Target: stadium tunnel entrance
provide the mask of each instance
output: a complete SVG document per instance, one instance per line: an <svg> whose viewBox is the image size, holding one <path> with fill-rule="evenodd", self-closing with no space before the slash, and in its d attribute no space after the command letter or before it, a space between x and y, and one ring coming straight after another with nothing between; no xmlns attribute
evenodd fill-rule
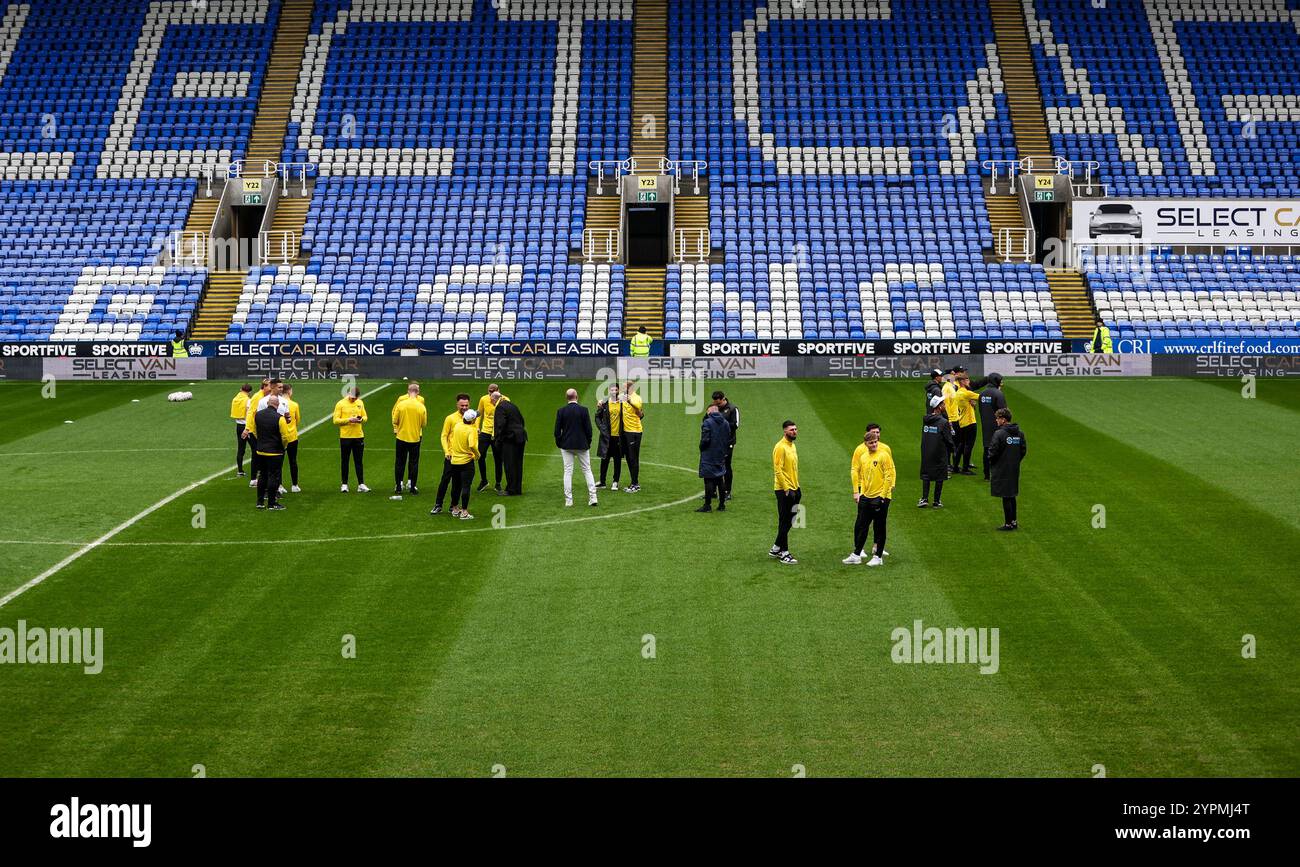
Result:
<svg viewBox="0 0 1300 867"><path fill-rule="evenodd" d="M649 267L662 268L668 264L670 255L670 205L665 203L627 205L626 212L627 266L632 267Z"/></svg>

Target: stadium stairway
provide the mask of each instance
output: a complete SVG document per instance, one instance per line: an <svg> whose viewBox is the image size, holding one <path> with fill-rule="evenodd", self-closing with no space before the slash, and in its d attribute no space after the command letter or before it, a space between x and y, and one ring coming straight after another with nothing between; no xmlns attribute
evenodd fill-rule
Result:
<svg viewBox="0 0 1300 867"><path fill-rule="evenodd" d="M635 0L633 14L634 46L632 140L632 155L636 161L638 173L658 174L661 160L666 156L667 126L667 0ZM666 268L627 268L624 334L629 338L643 324L652 337L662 338L664 330L664 308Z"/></svg>
<svg viewBox="0 0 1300 867"><path fill-rule="evenodd" d="M631 337L643 324L652 338L662 338L663 334L666 268L628 267L626 271L626 296L624 320L625 326L625 337Z"/></svg>
<svg viewBox="0 0 1300 867"><path fill-rule="evenodd" d="M1025 16L1024 4L1033 0L989 0L1006 96L1010 112L1017 153L1021 159L1050 162L1054 155ZM1073 271L1049 270L1047 276L1053 303L1065 338L1084 338L1090 334L1095 313L1091 296L1083 275ZM1017 195L998 195L991 183L986 189L986 201L995 242L1002 229L1026 229L1026 224Z"/></svg>
<svg viewBox="0 0 1300 867"><path fill-rule="evenodd" d="M680 186L681 194L674 197L673 216L673 242L676 246L677 230L685 230L685 261L699 262L695 255L699 234L703 230L705 243L704 254L704 261L710 261L711 253L709 246L709 191L707 178L699 178L699 195L695 194L695 182L689 178L683 178ZM676 250L674 250L674 261L676 258Z"/></svg>
<svg viewBox="0 0 1300 867"><path fill-rule="evenodd" d="M1051 161L1053 151L1021 0L989 0L1006 97L1010 111L1017 152L1020 158L1029 157Z"/></svg>
<svg viewBox="0 0 1300 867"><path fill-rule="evenodd" d="M1051 159L1052 150L1028 35L1020 0L989 0L1006 98L1009 106L1018 158ZM990 183L984 190L994 242L993 251L986 258L990 261L1002 261L1004 257L998 240L1004 230L1025 230L1027 226L1015 192L1003 194Z"/></svg>
<svg viewBox="0 0 1300 867"><path fill-rule="evenodd" d="M617 183L607 181L602 187L603 193L598 195L596 179L589 179L587 188L584 211L584 229L598 232L607 231L619 232L622 201ZM608 260L605 256L595 255L593 261L599 263ZM582 255L570 261L586 261ZM598 249L605 249L598 244Z"/></svg>
<svg viewBox="0 0 1300 867"><path fill-rule="evenodd" d="M1096 313L1091 294L1083 274L1068 270L1047 270L1047 278L1051 291L1053 302L1061 327L1063 336L1068 339L1087 339L1092 335Z"/></svg>
<svg viewBox="0 0 1300 867"><path fill-rule="evenodd" d="M248 176L267 174L268 164L280 163L293 98L313 12L313 0L283 0L270 57L244 161L244 174ZM240 297L246 270L210 271L189 336L201 340L221 340L226 337ZM299 244L312 197L288 195L280 198L272 219L272 231L292 231ZM196 197L186 224L186 231L209 232L219 199ZM295 263L302 259L299 245L294 257Z"/></svg>
<svg viewBox="0 0 1300 867"><path fill-rule="evenodd" d="M292 103L310 26L314 4L311 0L282 0L281 8L273 45L245 158L249 173L260 173L264 162L278 163L281 159Z"/></svg>
<svg viewBox="0 0 1300 867"><path fill-rule="evenodd" d="M190 335L191 339L216 341L225 339L230 322L235 312L242 290L245 275L244 271L214 271L209 274Z"/></svg>

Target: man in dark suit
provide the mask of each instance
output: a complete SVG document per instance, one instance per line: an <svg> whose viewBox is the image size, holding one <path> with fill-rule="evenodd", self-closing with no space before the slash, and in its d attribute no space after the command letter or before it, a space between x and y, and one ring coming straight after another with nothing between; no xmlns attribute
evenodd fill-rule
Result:
<svg viewBox="0 0 1300 867"><path fill-rule="evenodd" d="M497 392L491 396L496 408L494 415L494 441L501 440L506 482L505 496L513 496L522 494L524 448L527 441L524 419L519 409L513 402Z"/></svg>
<svg viewBox="0 0 1300 867"><path fill-rule="evenodd" d="M283 510L284 506L278 502L283 464L286 449L285 444L289 436L289 424L279 412L280 397L273 394L267 400L267 406L253 414L251 423L247 425L250 438L254 444L254 450L260 461L260 471L257 481L257 509Z"/></svg>
<svg viewBox="0 0 1300 867"><path fill-rule="evenodd" d="M573 506L572 489L572 480L575 461L582 469L587 486L590 506L596 506L598 502L595 481L590 462L590 450L593 434L591 419L587 408L579 404L577 390L569 389L566 393L566 405L557 410L554 434L556 446L561 450L564 470L563 485L566 507Z"/></svg>

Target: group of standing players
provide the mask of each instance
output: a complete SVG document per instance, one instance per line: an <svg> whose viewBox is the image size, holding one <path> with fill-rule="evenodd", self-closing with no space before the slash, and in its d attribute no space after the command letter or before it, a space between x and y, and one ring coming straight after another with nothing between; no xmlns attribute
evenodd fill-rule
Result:
<svg viewBox="0 0 1300 867"><path fill-rule="evenodd" d="M923 491L917 507L941 509L944 482L956 475L974 476L972 458L977 431L982 431L983 450L982 469L992 495L1002 500L1004 520L998 531L1018 531L1017 502L1021 461L1027 453L1025 436L1013 419L1002 389L1003 378L998 372L972 383L964 366L945 370L933 369L926 387L925 414L922 421L920 475ZM853 535L853 550L841 561L847 565L881 566L884 562L888 512L898 477L891 448L881 440L880 425L870 424L851 459L850 478L857 511ZM779 528L768 555L788 565L799 562L789 551L789 534L802 499L798 473L797 426L791 419L782 424L782 436L773 449L774 486Z"/></svg>
<svg viewBox="0 0 1300 867"><path fill-rule="evenodd" d="M983 474L993 496L1003 499L1003 531L1018 530L1017 503L1020 463L1027 451L1024 434L1013 420L997 372L973 383L963 366L934 371L925 389L926 404L921 433L919 508L943 508L943 484L956 475L975 476L972 461L977 434L983 433ZM474 410L466 393L456 395L456 408L443 421L440 439L444 462L432 515L439 514L449 492L453 518L473 519L468 507L477 464L480 492L488 487L487 455L492 452L496 493L507 496L522 494L524 444L528 441L521 411L492 383ZM292 492L299 492L297 452L301 414L291 384L267 378L256 393L246 384L232 401L231 414L236 426L238 476L242 478L245 449L251 447L251 487L257 488L257 507L281 511L283 465L288 460ZM880 425L870 424L851 459L850 477L856 509L852 550L842 563L878 566L884 563L888 512L898 478L891 449L881 438ZM645 407L633 381L612 387L596 407L595 425L599 432L600 482L589 491L594 506L596 489L607 487L609 465L614 464L612 490L619 490L624 459L629 469L627 492L638 493ZM724 511L732 496L732 461L740 419L739 410L718 390L701 423L700 472L706 495L699 512ZM418 383L411 382L392 407L391 420L396 443L394 498L418 494L420 447L429 418ZM802 497L798 474L797 424L787 419L772 455L779 530L768 554L786 564L798 563L789 550L789 537ZM356 386L334 405L333 422L339 432L341 492L349 492L350 469L355 469L359 492L369 492L364 476L364 428L369 416Z"/></svg>

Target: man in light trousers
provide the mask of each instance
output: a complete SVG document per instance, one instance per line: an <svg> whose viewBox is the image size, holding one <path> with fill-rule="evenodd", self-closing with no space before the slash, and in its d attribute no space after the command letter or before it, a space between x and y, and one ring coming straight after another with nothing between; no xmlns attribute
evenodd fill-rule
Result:
<svg viewBox="0 0 1300 867"><path fill-rule="evenodd" d="M573 505L572 480L575 461L582 470L588 490L589 506L597 506L596 486L590 463L590 450L593 432L589 410L578 403L577 390L569 389L566 393L566 405L557 410L554 434L556 446L561 450L564 470L563 486L566 508Z"/></svg>

